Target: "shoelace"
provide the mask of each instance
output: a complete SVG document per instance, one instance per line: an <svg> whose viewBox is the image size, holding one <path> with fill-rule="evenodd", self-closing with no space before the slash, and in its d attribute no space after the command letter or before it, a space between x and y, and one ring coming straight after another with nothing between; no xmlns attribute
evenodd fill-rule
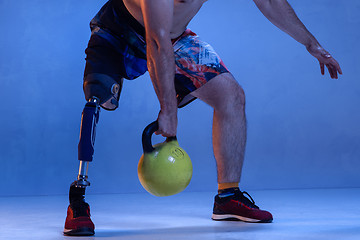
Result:
<svg viewBox="0 0 360 240"><path fill-rule="evenodd" d="M86 202L82 201L76 201L71 204L72 209L74 213L74 218L82 216L89 216L88 209L88 204Z"/></svg>
<svg viewBox="0 0 360 240"><path fill-rule="evenodd" d="M255 201L253 199L250 195L250 194L245 191L242 191L241 193L241 191L239 192L243 195L241 195L243 199L245 199L248 204L250 204L251 207L258 208L259 210L259 208L256 204L255 206ZM243 194L245 194L250 198L248 198Z"/></svg>
<svg viewBox="0 0 360 240"><path fill-rule="evenodd" d="M247 205L248 207L260 209L259 208L256 204L255 206L255 202L253 199L250 195L250 194L245 191L240 191L239 189L235 189L235 191L225 192L218 195L219 197L224 199L227 198L229 199L230 198L235 200L238 201L243 204Z"/></svg>

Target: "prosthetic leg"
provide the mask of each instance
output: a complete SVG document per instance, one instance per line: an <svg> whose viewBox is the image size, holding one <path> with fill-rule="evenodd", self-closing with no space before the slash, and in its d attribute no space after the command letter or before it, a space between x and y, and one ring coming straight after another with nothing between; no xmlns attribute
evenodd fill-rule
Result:
<svg viewBox="0 0 360 240"><path fill-rule="evenodd" d="M89 164L93 159L96 128L99 118L100 106L106 110L114 110L118 107L118 103L122 86L123 80L122 78L117 81L108 75L96 73L87 74L84 80L84 91L87 102L83 110L82 115L80 133L80 138L78 146L78 159L80 162L77 180L70 185L69 198L70 204L68 208L67 217L65 222L64 235L70 235L85 236L94 234L94 225L90 217L90 207L85 201L85 188L91 185L88 179L88 168Z"/></svg>
<svg viewBox="0 0 360 240"><path fill-rule="evenodd" d="M100 107L98 98L94 97L87 102L82 113L80 136L80 140L78 146L78 158L80 162L79 171L77 178L70 186L69 197L70 204L68 208L67 216L64 229L64 234L69 235L81 236L92 235L94 234L94 225L90 218L90 207L85 201L85 188L90 185L87 174L89 164L93 159L96 128L99 118Z"/></svg>

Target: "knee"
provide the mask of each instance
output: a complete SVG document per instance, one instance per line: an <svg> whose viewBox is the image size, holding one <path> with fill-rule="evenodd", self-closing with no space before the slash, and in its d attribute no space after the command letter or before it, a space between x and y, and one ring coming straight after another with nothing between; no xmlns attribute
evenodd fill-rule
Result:
<svg viewBox="0 0 360 240"><path fill-rule="evenodd" d="M243 89L230 73L226 73L219 75L213 79L208 83L202 87L193 92L192 95L202 100L214 108L215 111L219 113L229 114L235 112L243 112L245 105L245 94Z"/></svg>
<svg viewBox="0 0 360 240"><path fill-rule="evenodd" d="M234 98L233 100L236 106L243 108L245 107L245 93L242 87L238 84L236 88L235 90L234 88L235 93L234 91L233 98Z"/></svg>
<svg viewBox="0 0 360 240"><path fill-rule="evenodd" d="M243 113L245 108L245 93L242 87L235 81L227 88L221 103L217 109L215 109L215 110L223 112L224 114Z"/></svg>

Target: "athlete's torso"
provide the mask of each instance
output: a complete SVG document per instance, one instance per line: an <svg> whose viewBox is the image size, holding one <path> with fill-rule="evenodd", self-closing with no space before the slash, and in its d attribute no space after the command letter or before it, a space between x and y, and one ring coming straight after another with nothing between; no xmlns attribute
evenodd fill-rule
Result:
<svg viewBox="0 0 360 240"><path fill-rule="evenodd" d="M170 38L175 38L181 35L185 30L188 24L191 20L197 13L200 9L204 2L208 0L174 0L174 6L173 21L172 28L170 34ZM140 24L144 26L144 22L140 4L141 0L113 0L116 1L123 1L126 7L130 13Z"/></svg>

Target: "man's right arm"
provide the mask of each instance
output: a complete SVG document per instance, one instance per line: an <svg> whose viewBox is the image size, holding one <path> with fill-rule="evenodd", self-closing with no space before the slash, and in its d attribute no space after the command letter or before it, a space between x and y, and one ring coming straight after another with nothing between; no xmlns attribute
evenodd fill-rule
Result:
<svg viewBox="0 0 360 240"><path fill-rule="evenodd" d="M174 55L170 35L172 24L174 1L172 0L141 0L141 7L143 16L146 35L147 51L147 60L148 70L156 93L160 104L161 109L158 117L159 129L156 133L161 134L166 137L176 135L177 121L177 101L174 83L175 65Z"/></svg>

